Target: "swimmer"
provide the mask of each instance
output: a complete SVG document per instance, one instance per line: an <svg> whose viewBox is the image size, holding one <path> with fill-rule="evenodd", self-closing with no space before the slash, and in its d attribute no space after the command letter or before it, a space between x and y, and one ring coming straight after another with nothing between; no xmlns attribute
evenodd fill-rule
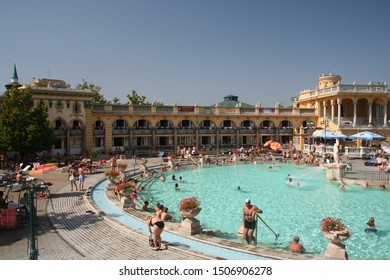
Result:
<svg viewBox="0 0 390 280"><path fill-rule="evenodd" d="M175 191L180 190L177 183L175 185L175 190L177 190Z"/></svg>
<svg viewBox="0 0 390 280"><path fill-rule="evenodd" d="M237 190L241 190L240 186L237 186Z"/></svg>
<svg viewBox="0 0 390 280"><path fill-rule="evenodd" d="M292 178L288 178L287 184L291 185L292 183Z"/></svg>
<svg viewBox="0 0 390 280"><path fill-rule="evenodd" d="M300 183L298 181L297 186L298 189L300 187Z"/></svg>
<svg viewBox="0 0 390 280"><path fill-rule="evenodd" d="M375 221L374 217L370 217L368 222L366 223L368 227L364 230L367 233L371 232L376 233L377 231L375 223Z"/></svg>
<svg viewBox="0 0 390 280"><path fill-rule="evenodd" d="M182 182L182 176L179 177L179 182Z"/></svg>
<svg viewBox="0 0 390 280"><path fill-rule="evenodd" d="M176 179L175 175L172 175L172 180L176 180Z"/></svg>
<svg viewBox="0 0 390 280"><path fill-rule="evenodd" d="M346 188L343 184L339 186L339 190L345 190Z"/></svg>
<svg viewBox="0 0 390 280"><path fill-rule="evenodd" d="M270 172L272 170L272 166L271 166L268 168Z"/></svg>

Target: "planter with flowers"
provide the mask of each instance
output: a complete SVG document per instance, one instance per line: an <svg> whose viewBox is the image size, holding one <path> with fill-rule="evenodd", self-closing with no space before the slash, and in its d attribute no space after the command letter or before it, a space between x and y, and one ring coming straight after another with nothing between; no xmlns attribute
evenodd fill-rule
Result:
<svg viewBox="0 0 390 280"><path fill-rule="evenodd" d="M131 195L135 189L134 185L128 182L120 182L117 186L116 188L120 195L121 207L123 209L131 207L135 207L135 203Z"/></svg>
<svg viewBox="0 0 390 280"><path fill-rule="evenodd" d="M185 235L193 235L202 232L202 227L201 229L200 223L195 217L199 214L202 209L200 206L200 201L195 197L188 197L190 198L185 198L181 200L178 206L178 207L183 219L180 226L179 231L181 233Z"/></svg>
<svg viewBox="0 0 390 280"><path fill-rule="evenodd" d="M119 172L115 170L110 170L105 172L105 175L107 178L111 183L112 184L117 184L119 180L120 172Z"/></svg>
<svg viewBox="0 0 390 280"><path fill-rule="evenodd" d="M125 171L128 166L126 163L117 163L117 166L118 170L122 172Z"/></svg>
<svg viewBox="0 0 390 280"><path fill-rule="evenodd" d="M325 217L321 222L321 230L324 235L330 242L325 253L325 257L333 259L349 259L345 249L345 245L341 243L346 241L352 234L345 225L342 223L340 218Z"/></svg>

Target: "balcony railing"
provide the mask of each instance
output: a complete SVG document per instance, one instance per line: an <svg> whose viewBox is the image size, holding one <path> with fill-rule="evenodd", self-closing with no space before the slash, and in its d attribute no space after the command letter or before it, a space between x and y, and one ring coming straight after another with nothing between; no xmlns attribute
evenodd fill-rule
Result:
<svg viewBox="0 0 390 280"><path fill-rule="evenodd" d="M112 133L114 135L128 135L129 133L129 129L127 128L113 128Z"/></svg>
<svg viewBox="0 0 390 280"><path fill-rule="evenodd" d="M260 134L275 134L276 130L275 128L260 128Z"/></svg>
<svg viewBox="0 0 390 280"><path fill-rule="evenodd" d="M73 136L79 136L84 134L84 130L82 129L70 129L70 135Z"/></svg>
<svg viewBox="0 0 390 280"><path fill-rule="evenodd" d="M65 129L54 129L53 132L54 136L66 136L67 134L67 130Z"/></svg>

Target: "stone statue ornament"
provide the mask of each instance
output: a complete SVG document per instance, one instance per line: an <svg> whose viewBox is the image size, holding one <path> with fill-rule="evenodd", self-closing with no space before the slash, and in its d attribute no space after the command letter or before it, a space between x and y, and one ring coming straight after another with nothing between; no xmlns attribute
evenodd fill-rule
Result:
<svg viewBox="0 0 390 280"><path fill-rule="evenodd" d="M333 155L334 161L335 163L339 163L339 141L337 138L333 148Z"/></svg>

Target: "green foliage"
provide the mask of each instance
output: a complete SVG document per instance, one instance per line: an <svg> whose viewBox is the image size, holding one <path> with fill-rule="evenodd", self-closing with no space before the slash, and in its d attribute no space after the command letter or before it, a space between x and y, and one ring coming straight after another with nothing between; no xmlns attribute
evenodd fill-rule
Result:
<svg viewBox="0 0 390 280"><path fill-rule="evenodd" d="M144 96L138 95L136 91L134 90L132 90L132 95L128 94L127 97L129 100L130 101L126 104L139 105L148 105L151 103L146 101L146 96Z"/></svg>
<svg viewBox="0 0 390 280"><path fill-rule="evenodd" d="M79 83L76 87L76 89L86 90L90 90L95 93L95 95L92 100L93 103L100 104L107 104L109 103L100 92L101 88L101 87L94 84L83 79L81 84Z"/></svg>
<svg viewBox="0 0 390 280"><path fill-rule="evenodd" d="M54 137L52 129L49 128L48 113L48 109L46 105L40 104L33 109L33 103L32 96L28 89L22 89L12 88L4 94L2 106L3 110L0 116L0 148L1 152L14 151L18 152L22 158L26 158L30 156L35 156L36 152L44 151L50 149L54 142Z"/></svg>

